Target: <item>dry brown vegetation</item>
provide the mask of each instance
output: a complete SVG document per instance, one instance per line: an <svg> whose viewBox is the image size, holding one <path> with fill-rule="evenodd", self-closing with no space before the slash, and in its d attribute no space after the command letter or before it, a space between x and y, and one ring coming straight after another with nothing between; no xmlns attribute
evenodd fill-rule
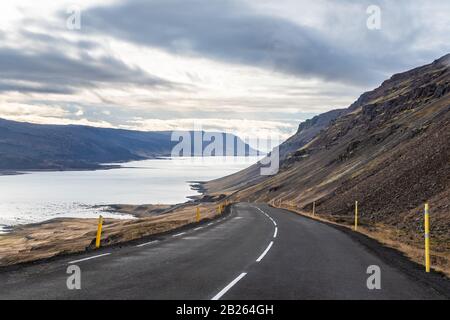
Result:
<svg viewBox="0 0 450 320"><path fill-rule="evenodd" d="M4 266L49 258L64 254L80 252L94 248L97 226L97 219L67 219L55 219L39 224L19 227L11 233L0 235L0 266ZM166 232L196 222L196 208L200 207L201 219L211 219L217 215L217 203L205 203L200 205L186 204L164 215L154 215L162 206L148 206L147 213L152 215L130 220L105 219L101 241L102 246L116 244ZM133 213L138 208L145 211L141 206L120 206L122 212Z"/></svg>

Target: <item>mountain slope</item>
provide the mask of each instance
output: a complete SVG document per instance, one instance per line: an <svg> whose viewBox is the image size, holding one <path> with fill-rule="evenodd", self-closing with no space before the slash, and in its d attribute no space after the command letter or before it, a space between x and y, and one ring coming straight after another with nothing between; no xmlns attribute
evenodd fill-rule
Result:
<svg viewBox="0 0 450 320"><path fill-rule="evenodd" d="M144 159L162 156L170 156L172 149L178 142L171 141L171 132L167 131L157 132L146 132L70 125L66 126L56 125L45 125L17 122L0 119L0 170L47 169L51 170L66 169L89 169L101 167L101 163L119 162ZM223 151L232 154L236 154L236 150L227 150L225 145ZM256 152L246 144L246 153ZM236 141L243 143L237 136L230 136ZM204 148L209 142L203 142ZM217 133L223 137L223 133Z"/></svg>
<svg viewBox="0 0 450 320"><path fill-rule="evenodd" d="M279 150L280 161L284 161L290 154L294 150L299 149L311 141L320 131L324 129L334 120L345 112L347 110L341 109L337 110L333 110L314 117L300 124L297 133L280 145ZM214 192L226 193L233 192L265 180L268 177L260 175L261 162L259 162L241 171L231 175L211 181L208 181L204 186L208 191L208 193L216 193Z"/></svg>
<svg viewBox="0 0 450 320"><path fill-rule="evenodd" d="M292 147L289 154L282 160L280 172L275 176L266 178L238 190L232 197L241 200L273 202L281 201L282 205L310 211L315 200L317 213L332 220L350 224L352 222L354 201L359 200L360 222L369 227L382 226L392 231L396 240L420 247L423 241L423 202L430 201L432 216L431 230L435 250L450 253L450 54L428 65L395 75L376 89L366 93L321 131L308 143L298 148ZM298 133L290 140L299 138ZM445 259L436 255L434 259Z"/></svg>

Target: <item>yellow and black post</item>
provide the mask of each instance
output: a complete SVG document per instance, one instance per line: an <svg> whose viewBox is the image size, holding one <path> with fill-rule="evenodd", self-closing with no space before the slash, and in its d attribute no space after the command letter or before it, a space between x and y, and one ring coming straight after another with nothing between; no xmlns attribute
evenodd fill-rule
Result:
<svg viewBox="0 0 450 320"><path fill-rule="evenodd" d="M98 221L98 225L96 239L96 248L99 248L100 246L101 240L102 228L103 222L103 218L100 214Z"/></svg>
<svg viewBox="0 0 450 320"><path fill-rule="evenodd" d="M196 209L196 221L197 223L200 222L200 210L198 206Z"/></svg>
<svg viewBox="0 0 450 320"><path fill-rule="evenodd" d="M313 201L312 215L315 216L315 201Z"/></svg>
<svg viewBox="0 0 450 320"><path fill-rule="evenodd" d="M429 204L425 203L424 221L425 233L425 257L426 273L430 272L430 232L429 213Z"/></svg>
<svg viewBox="0 0 450 320"><path fill-rule="evenodd" d="M355 213L354 226L354 230L357 231L358 221L358 201L355 201Z"/></svg>

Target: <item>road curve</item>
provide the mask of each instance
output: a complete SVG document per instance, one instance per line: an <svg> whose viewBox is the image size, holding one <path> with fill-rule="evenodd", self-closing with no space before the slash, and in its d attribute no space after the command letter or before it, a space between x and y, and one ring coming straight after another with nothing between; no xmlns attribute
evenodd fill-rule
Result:
<svg viewBox="0 0 450 320"><path fill-rule="evenodd" d="M23 267L16 270L0 272L0 299L221 299L375 299L447 299L450 292L440 292L391 265L345 233L327 225L286 211L259 204L240 203L233 206L231 214L213 222L163 236L120 247L107 248L74 256L67 256L51 261ZM66 285L68 265L77 265L81 270L81 290L69 290ZM381 271L381 289L369 290L366 283L369 276L366 269L372 265L378 266Z"/></svg>

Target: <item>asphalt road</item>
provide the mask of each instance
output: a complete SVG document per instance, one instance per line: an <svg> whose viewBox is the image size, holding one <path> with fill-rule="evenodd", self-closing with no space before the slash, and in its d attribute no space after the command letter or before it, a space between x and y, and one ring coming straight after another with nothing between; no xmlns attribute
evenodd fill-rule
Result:
<svg viewBox="0 0 450 320"><path fill-rule="evenodd" d="M119 247L106 248L74 256L67 256L51 261L0 272L0 299L226 299L430 299L444 299L448 296L390 263L345 233L325 224L281 210L262 205L241 203L233 206L230 215L201 226L132 244ZM81 290L69 290L65 283L69 276L66 272L69 265L77 265L81 271ZM366 283L369 276L366 269L372 265L379 266L381 273L381 289L369 290Z"/></svg>

